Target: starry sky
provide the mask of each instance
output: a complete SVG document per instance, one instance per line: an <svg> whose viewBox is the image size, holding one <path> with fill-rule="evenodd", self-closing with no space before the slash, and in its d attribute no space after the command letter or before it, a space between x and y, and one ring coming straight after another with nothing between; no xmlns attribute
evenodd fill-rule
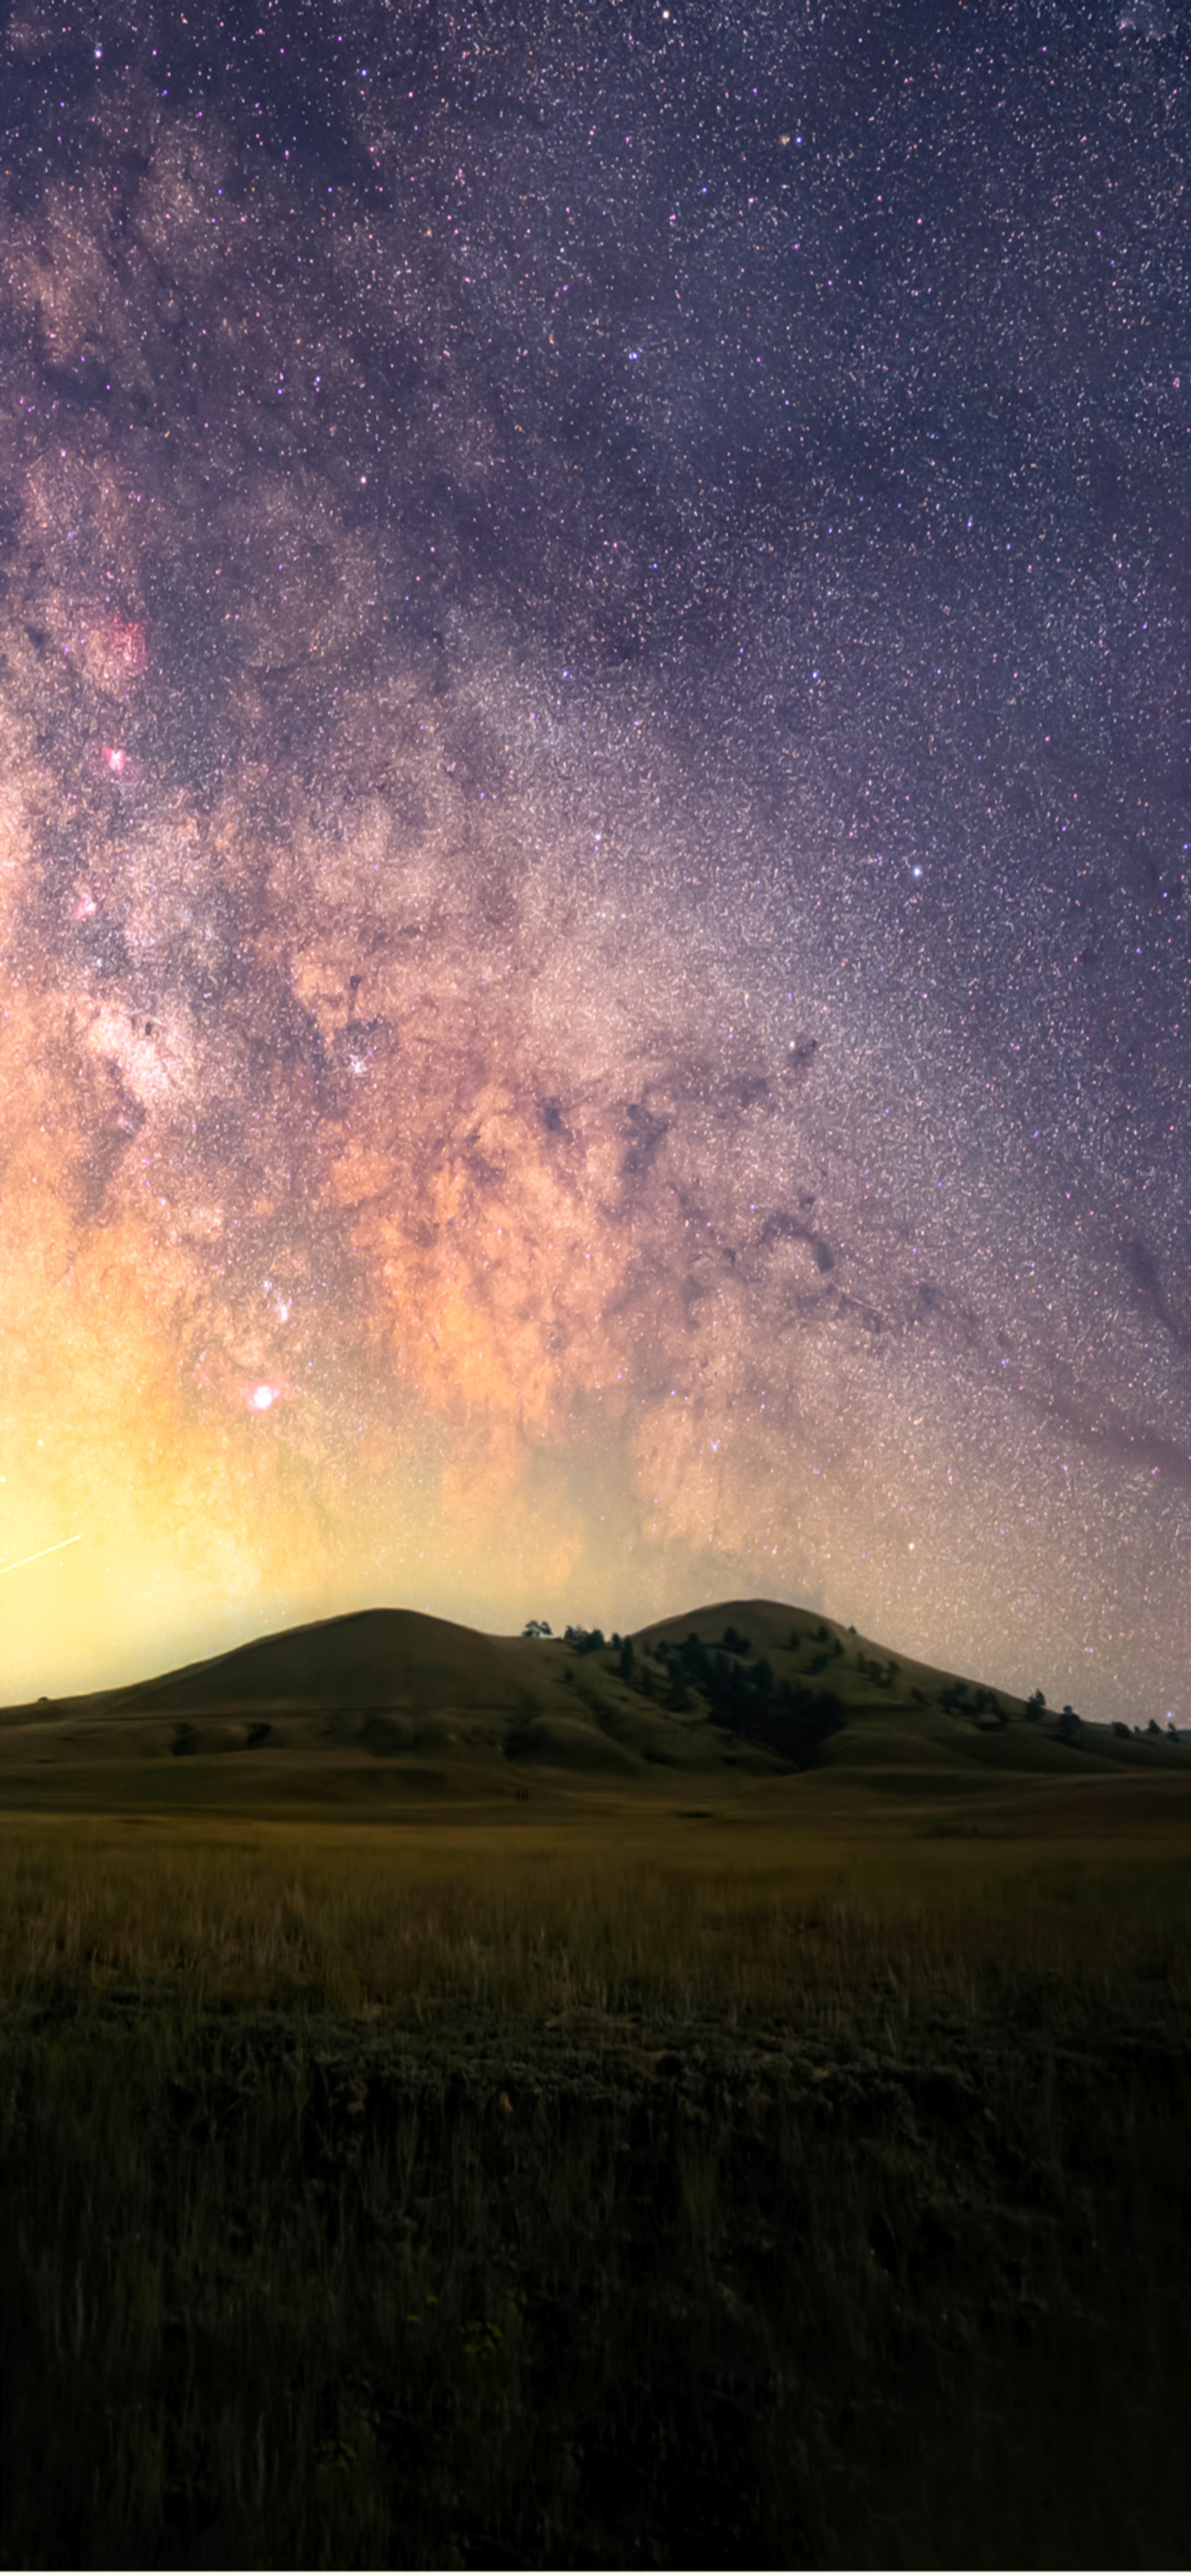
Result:
<svg viewBox="0 0 1191 2576"><path fill-rule="evenodd" d="M301 1619L387 1600L510 1631L530 1615L626 1628L701 1601L760 1595L818 1606L893 1646L1104 1718L1187 1717L1191 1415L1187 977L1191 796L1191 14L1154 0L884 0L465 0L172 9L14 0L0 17L0 1556L0 1695L102 1685Z"/></svg>

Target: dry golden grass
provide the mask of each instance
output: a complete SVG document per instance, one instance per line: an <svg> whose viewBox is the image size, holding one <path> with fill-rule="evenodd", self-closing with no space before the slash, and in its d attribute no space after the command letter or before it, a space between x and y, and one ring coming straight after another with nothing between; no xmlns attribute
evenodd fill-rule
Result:
<svg viewBox="0 0 1191 2576"><path fill-rule="evenodd" d="M623 1798L590 1815L579 1800L536 1823L429 1813L418 1823L10 1816L0 1821L0 1993L55 1981L166 1987L197 2005L222 2000L418 2018L450 1999L521 2014L697 2013L850 2018L877 1987L954 2010L1024 1978L1108 1992L1151 1976L1159 1959L1171 1994L1191 2001L1191 1845L1179 1811L1093 1833L1067 1812L1065 1833L998 1835L985 1817L910 1815L877 1801L821 1802L815 1818L774 1822L734 1801L687 1813Z"/></svg>

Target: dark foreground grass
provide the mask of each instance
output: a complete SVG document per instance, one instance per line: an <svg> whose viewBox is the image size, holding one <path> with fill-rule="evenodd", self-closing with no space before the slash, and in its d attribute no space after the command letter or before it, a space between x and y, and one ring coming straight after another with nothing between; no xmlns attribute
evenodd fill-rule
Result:
<svg viewBox="0 0 1191 2576"><path fill-rule="evenodd" d="M887 1859L725 1850L693 1863L660 1836L653 1873L566 1848L483 1869L429 1851L299 1847L157 1851L33 1834L12 1837L0 1917L0 2561L15 2566L1184 2566L1191 2523L1191 2050L1187 2025L1188 1871L1180 1862L989 1861L907 1847Z"/></svg>

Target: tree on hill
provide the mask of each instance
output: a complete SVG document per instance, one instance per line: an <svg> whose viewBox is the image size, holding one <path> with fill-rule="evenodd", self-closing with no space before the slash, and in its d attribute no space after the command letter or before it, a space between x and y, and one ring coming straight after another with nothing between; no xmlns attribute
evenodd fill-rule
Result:
<svg viewBox="0 0 1191 2576"><path fill-rule="evenodd" d="M1025 1714L1028 1719L1037 1720L1041 1718L1046 1708L1045 1694L1039 1689L1031 1694L1025 1705Z"/></svg>
<svg viewBox="0 0 1191 2576"><path fill-rule="evenodd" d="M1077 1740L1082 1722L1070 1704L1065 1704L1059 1719L1058 1733L1061 1741L1072 1744Z"/></svg>
<svg viewBox="0 0 1191 2576"><path fill-rule="evenodd" d="M677 1693L695 1691L707 1701L711 1721L748 1741L759 1742L799 1769L808 1767L821 1757L822 1743L843 1724L837 1695L829 1691L814 1692L790 1681L777 1682L766 1658L746 1667L738 1650L708 1650L693 1632L681 1646L668 1646L666 1659L671 1681L671 1706Z"/></svg>
<svg viewBox="0 0 1191 2576"><path fill-rule="evenodd" d="M552 1629L547 1621L534 1619L530 1619L525 1625L522 1633L525 1638L548 1638L552 1636Z"/></svg>

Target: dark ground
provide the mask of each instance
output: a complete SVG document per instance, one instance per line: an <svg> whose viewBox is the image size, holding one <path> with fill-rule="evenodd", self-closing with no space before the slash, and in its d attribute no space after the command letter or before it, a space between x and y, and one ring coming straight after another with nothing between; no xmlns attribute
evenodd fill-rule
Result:
<svg viewBox="0 0 1191 2576"><path fill-rule="evenodd" d="M975 2011L921 2015L882 2037L880 1998L833 2038L769 2021L576 2019L557 2027L445 2006L429 2030L234 2009L199 2015L161 1994L29 1990L0 2023L1 2559L8 2566L245 2567L1184 2566L1191 2527L1191 2037L1158 1963L1123 2011L1021 1976Z"/></svg>

